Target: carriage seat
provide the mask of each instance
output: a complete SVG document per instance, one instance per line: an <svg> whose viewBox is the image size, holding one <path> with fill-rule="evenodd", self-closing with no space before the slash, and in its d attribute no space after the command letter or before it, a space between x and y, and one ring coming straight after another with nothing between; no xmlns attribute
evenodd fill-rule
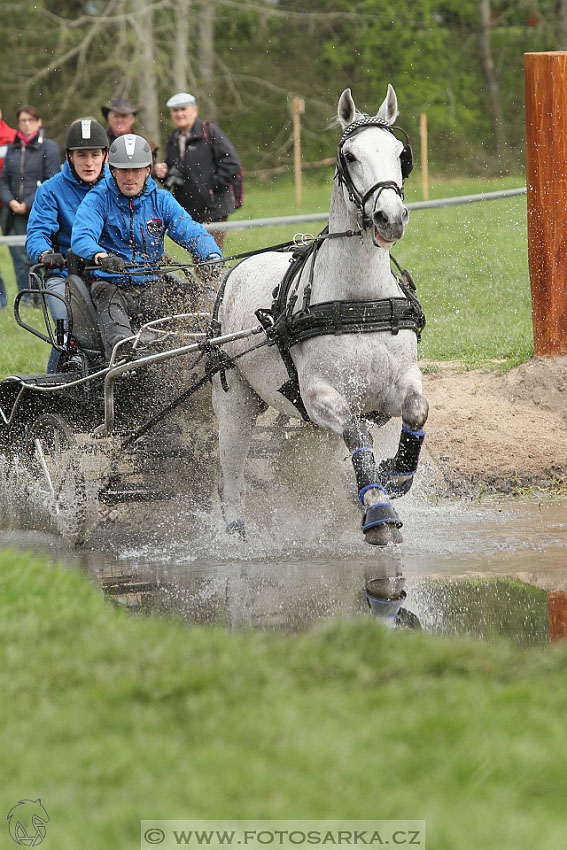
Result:
<svg viewBox="0 0 567 850"><path fill-rule="evenodd" d="M81 277L75 274L69 274L66 280L66 298L70 306L73 319L72 335L87 358L104 357L104 346L98 323L97 314L91 298L89 286Z"/></svg>

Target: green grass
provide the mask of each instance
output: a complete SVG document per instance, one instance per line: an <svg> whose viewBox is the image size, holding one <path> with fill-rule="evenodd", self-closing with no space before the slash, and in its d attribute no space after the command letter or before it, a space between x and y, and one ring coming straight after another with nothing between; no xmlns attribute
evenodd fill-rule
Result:
<svg viewBox="0 0 567 850"><path fill-rule="evenodd" d="M65 571L7 549L0 553L0 663L2 780L1 809L5 814L19 800L41 798L51 818L45 846L64 850L138 847L141 818L426 819L428 850L563 849L565 837L564 765L567 758L566 709L567 648L564 643L542 650L522 650L505 641L482 642L385 631L373 618L332 623L305 635L289 636L257 632L231 634L223 628L187 628L180 623L134 617L109 605L78 573ZM0 824L0 847L12 846L5 827Z"/></svg>
<svg viewBox="0 0 567 850"><path fill-rule="evenodd" d="M526 199L521 197L478 203L444 209L414 211L404 238L396 248L395 256L413 275L428 321L420 348L420 358L432 360L460 360L473 368L498 359L507 367L533 356L530 291L527 258ZM231 220L324 212L328 210L332 168L321 173L305 173L302 206L296 205L293 181L288 177L248 185L244 206ZM44 370L49 347L16 326L10 310L0 312L0 334L3 344L0 353L0 374ZM299 225L253 229L229 233L225 246L225 255L248 251L290 240L297 230L316 233L323 228L321 221ZM521 186L524 182L519 176L498 179L431 179L429 198L471 194ZM16 289L7 247L0 249L0 266L12 298ZM421 200L419 177L407 182L407 201ZM38 311L27 310L26 319L40 323ZM186 259L186 253L174 245L172 252L178 259Z"/></svg>

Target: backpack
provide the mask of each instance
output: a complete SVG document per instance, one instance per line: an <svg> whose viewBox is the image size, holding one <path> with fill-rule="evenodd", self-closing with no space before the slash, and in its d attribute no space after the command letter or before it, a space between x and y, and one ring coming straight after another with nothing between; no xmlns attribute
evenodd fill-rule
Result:
<svg viewBox="0 0 567 850"><path fill-rule="evenodd" d="M232 194L235 210L239 209L243 205L245 192L242 168L241 168L230 186ZM214 139L214 135L211 121L203 120L202 124L205 142L209 143Z"/></svg>

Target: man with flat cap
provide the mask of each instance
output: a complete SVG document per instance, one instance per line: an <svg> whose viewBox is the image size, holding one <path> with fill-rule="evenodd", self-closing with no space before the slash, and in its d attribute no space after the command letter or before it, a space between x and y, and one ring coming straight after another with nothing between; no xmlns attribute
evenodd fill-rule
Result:
<svg viewBox="0 0 567 850"><path fill-rule="evenodd" d="M198 118L198 109L195 96L186 92L180 92L171 97L166 103L176 128L170 135L167 142L166 161L156 165L155 174L172 192L177 200L191 215L194 220L202 223L223 222L235 209L235 199L232 186L242 178L241 164L232 143L218 125ZM215 232L213 236L221 249L224 242L225 232Z"/></svg>
<svg viewBox="0 0 567 850"><path fill-rule="evenodd" d="M101 106L101 111L108 124L107 134L109 141L109 145L120 136L138 132L133 127L138 110L134 108L130 101L126 98L122 97L114 97L108 106ZM155 142L145 136L143 136L149 142L152 152L153 163L155 164L159 147Z"/></svg>

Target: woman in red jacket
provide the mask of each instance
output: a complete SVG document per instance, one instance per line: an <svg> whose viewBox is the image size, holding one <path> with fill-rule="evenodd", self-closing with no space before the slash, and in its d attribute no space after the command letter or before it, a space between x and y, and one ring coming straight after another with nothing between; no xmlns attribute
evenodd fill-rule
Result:
<svg viewBox="0 0 567 850"><path fill-rule="evenodd" d="M0 179L0 198L3 204L2 215L2 227L4 234L26 235L27 223L37 187L59 171L61 162L57 142L44 137L41 118L36 108L28 105L19 108L17 113L18 129L15 140L8 147ZM28 272L31 264L23 246L10 246L10 252L14 266L18 291L28 288Z"/></svg>
<svg viewBox="0 0 567 850"><path fill-rule="evenodd" d="M0 175L7 150L8 144L12 142L15 138L17 131L9 126L6 122L2 120L2 111L0 108ZM0 270L0 310L7 308L7 294L5 284ZM0 199L0 215L1 211L2 203Z"/></svg>

